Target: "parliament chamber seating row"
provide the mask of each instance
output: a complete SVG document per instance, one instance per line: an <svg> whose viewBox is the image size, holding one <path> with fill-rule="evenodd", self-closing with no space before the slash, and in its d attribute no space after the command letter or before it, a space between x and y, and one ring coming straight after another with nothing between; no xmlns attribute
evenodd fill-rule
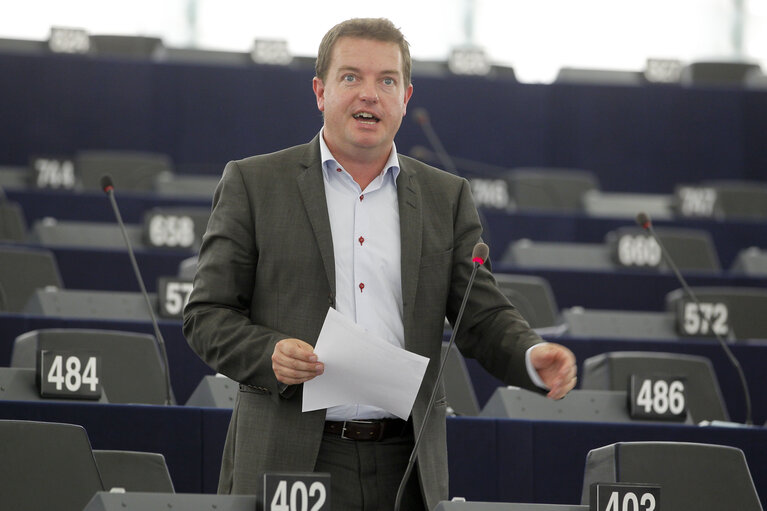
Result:
<svg viewBox="0 0 767 511"><path fill-rule="evenodd" d="M721 445L743 449L753 484L742 486L745 476L706 483L705 504L679 499L677 481L663 479L671 489L667 509L723 507L722 488L745 499L737 509L760 509L757 495L767 496L767 438L762 427L739 426L746 416L745 398L736 371L699 315L697 331L683 333L679 283L634 220L640 211L655 219L657 233L706 304L725 303L732 323L723 336L741 364L751 391L753 423L767 421L767 398L760 386L767 355L761 300L767 285L767 196L758 167L767 161L759 131L766 105L764 93L695 89L682 92L661 87L513 86L511 93L520 106L509 106L506 85L495 82L482 94L496 112L512 110L508 144L496 144L479 129L468 140L446 138L448 148L473 160L455 158L479 205L500 286L545 338L571 347L579 361L579 386L565 401L553 403L520 389L505 388L474 361L449 353L448 400L455 415L447 420L452 495L478 501L551 503L551 510L582 509L592 466L605 467L634 448L624 442ZM320 127L298 122L289 134L281 125L259 133L258 141L246 136L252 119L239 110L259 111L264 118L301 119L312 103L265 103L232 92L237 109L224 105L181 127L183 97L197 98L225 72L237 77L251 71L131 62L0 56L16 87L36 68L43 75L98 76L110 102L121 89L131 107L113 109L126 120L119 147L114 147L115 130L78 130L91 138L84 143L44 110L63 94L73 109L99 108L100 98L86 98L68 84L37 103L20 102L28 118L45 118L57 136L52 143L35 132L23 140L15 132L1 131L9 142L0 157L0 237L3 251L23 251L22 260L48 259L47 271L1 272L0 281L25 280L36 288L23 298L0 292L0 418L82 424L94 449L161 453L176 492L215 492L225 431L238 384L214 374L189 348L180 330L179 309L193 272L195 256L224 159L272 150L311 138ZM99 348L103 391L87 401L40 396L37 388L39 352L56 347L85 352ZM632 381L659 373L687 385L686 408L680 415L637 419L627 405ZM100 189L104 174L112 175L120 208L156 311L169 360L171 392L167 393L160 353L108 199ZM635 124L653 136L642 138L604 127L667 100L700 113L694 124L683 114L661 128L650 116ZM472 83L417 78L425 97L461 96ZM474 117L481 103L440 110L436 100L423 102L444 125ZM413 154L422 136L407 119L397 140L400 149ZM265 88L302 72L260 68L257 86ZM686 459L699 468L719 464L676 453L662 459ZM479 160L510 161L504 150L514 154L515 168L479 164ZM299 87L283 86L261 97L298 93ZM147 111L141 97L153 93L160 108ZM618 136L611 146L591 147L589 141ZM543 507L488 505L487 509L549 509ZM163 101L164 95L181 90L182 101ZM442 509L480 509L457 501ZM160 143L146 143L147 125ZM119 497L101 493L102 506ZM540 156L557 146L558 158ZM548 161L548 167L531 167L530 161ZM228 126L212 134L202 126ZM212 135L222 143L200 145ZM101 473L101 490L112 486ZM732 132L746 137L733 142Z"/></svg>

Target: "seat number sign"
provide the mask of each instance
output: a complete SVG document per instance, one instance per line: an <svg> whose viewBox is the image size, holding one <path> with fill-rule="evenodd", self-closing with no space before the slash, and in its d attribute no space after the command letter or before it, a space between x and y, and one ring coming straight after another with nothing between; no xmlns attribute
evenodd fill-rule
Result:
<svg viewBox="0 0 767 511"><path fill-rule="evenodd" d="M265 473L264 479L263 510L268 511L330 511L330 475L326 473Z"/></svg>
<svg viewBox="0 0 767 511"><path fill-rule="evenodd" d="M630 416L635 419L647 419L677 421L685 421L687 414L685 379L680 377L653 375L654 376L632 374L630 382Z"/></svg>
<svg viewBox="0 0 767 511"><path fill-rule="evenodd" d="M660 500L660 486L644 484L622 483L595 483L591 485L589 511L661 511Z"/></svg>
<svg viewBox="0 0 767 511"><path fill-rule="evenodd" d="M97 400L102 396L101 376L101 359L98 354L91 352L81 352L41 350L39 356L40 397L67 398Z"/></svg>

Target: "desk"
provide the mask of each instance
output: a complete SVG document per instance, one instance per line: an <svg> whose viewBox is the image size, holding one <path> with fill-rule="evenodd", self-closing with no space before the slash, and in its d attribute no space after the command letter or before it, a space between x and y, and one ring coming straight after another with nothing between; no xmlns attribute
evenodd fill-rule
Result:
<svg viewBox="0 0 767 511"><path fill-rule="evenodd" d="M712 428L678 425L616 424L530 421L504 419L448 418L447 427L451 495L479 501L505 501L573 504L579 502L586 454L591 449L619 441L646 441L655 440L711 443L737 447L744 450L756 488L763 502L767 491L767 428L740 429ZM0 408L0 418L73 423L85 426L94 449L120 449L158 452L164 455L177 492L190 493L214 493L216 487L221 455L230 411L200 408L71 403L4 402Z"/></svg>

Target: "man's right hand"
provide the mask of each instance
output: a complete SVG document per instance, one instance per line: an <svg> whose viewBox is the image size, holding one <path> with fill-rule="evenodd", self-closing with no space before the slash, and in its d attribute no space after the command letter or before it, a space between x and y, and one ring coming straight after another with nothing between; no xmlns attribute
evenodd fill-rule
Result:
<svg viewBox="0 0 767 511"><path fill-rule="evenodd" d="M311 345L298 339L292 338L288 338L280 341L276 344L272 357L272 362L273 370L277 380L285 384L292 385L299 384L309 380L323 373L324 369L324 365L318 361L317 357Z"/></svg>

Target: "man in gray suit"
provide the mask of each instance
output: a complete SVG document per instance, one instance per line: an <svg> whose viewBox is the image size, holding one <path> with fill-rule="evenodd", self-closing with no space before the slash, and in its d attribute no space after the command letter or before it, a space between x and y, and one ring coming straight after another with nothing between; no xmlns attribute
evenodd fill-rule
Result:
<svg viewBox="0 0 767 511"><path fill-rule="evenodd" d="M222 460L219 492L245 494L260 493L263 472L296 471L330 472L333 510L390 509L414 444L414 432L423 426L426 405L436 384L445 317L454 322L472 270L471 251L480 238L481 227L467 181L397 153L394 141L412 93L408 42L387 19L354 19L341 23L328 32L320 45L313 88L324 122L321 132L308 144L228 163L216 190L209 224L201 247L193 291L184 315L184 332L191 346L209 366L240 383ZM302 413L302 384L325 370L312 350L330 306L382 340L431 359L408 422L385 410L358 403ZM480 266L455 343L466 356L477 358L492 374L510 384L545 391L552 399L562 398L575 384L576 368L573 353L558 344L543 342L498 290L488 268ZM411 477L403 499L403 510L431 509L448 496L444 390L440 386L436 406L425 427L417 458L417 477Z"/></svg>

